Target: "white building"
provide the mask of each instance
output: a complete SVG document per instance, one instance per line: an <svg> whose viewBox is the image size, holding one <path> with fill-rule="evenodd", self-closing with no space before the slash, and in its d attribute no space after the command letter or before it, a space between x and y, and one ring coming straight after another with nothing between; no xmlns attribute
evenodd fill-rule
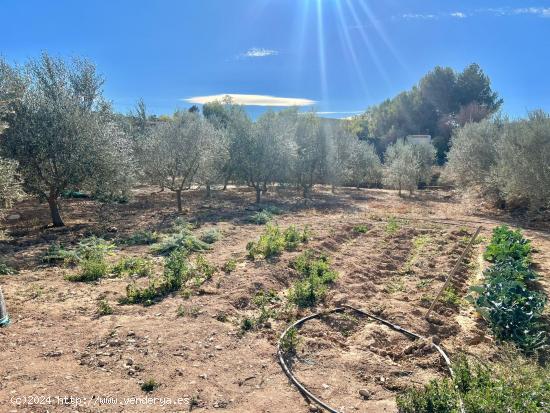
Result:
<svg viewBox="0 0 550 413"><path fill-rule="evenodd" d="M410 135L406 136L406 141L409 143L418 144L427 143L431 143L431 135Z"/></svg>

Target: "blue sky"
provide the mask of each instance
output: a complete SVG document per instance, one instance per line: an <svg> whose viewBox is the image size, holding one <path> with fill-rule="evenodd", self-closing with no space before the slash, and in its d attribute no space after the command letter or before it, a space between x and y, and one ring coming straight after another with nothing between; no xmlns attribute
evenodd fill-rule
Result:
<svg viewBox="0 0 550 413"><path fill-rule="evenodd" d="M472 62L478 62L492 80L494 89L505 99L504 111L514 117L524 115L528 109L543 108L550 112L550 1L332 0L105 0L83 1L0 0L0 55L12 62L23 62L45 50L57 56L84 56L94 61L106 79L105 94L120 112L130 111L138 98L143 97L152 113L167 113L190 106L188 99L204 102L206 96L224 94L259 95L303 100L279 100L252 96L238 97L248 104L286 104L315 102L315 108L326 116L345 117L411 87L425 73L436 65L450 66L458 70ZM265 107L249 106L251 113L256 114Z"/></svg>

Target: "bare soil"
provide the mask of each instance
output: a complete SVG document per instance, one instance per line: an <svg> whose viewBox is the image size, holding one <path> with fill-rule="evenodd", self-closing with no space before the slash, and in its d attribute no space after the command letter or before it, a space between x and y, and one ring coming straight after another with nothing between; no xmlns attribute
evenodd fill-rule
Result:
<svg viewBox="0 0 550 413"><path fill-rule="evenodd" d="M255 209L253 192L240 188L214 192L211 200L198 191L186 192L184 218L196 225L195 233L216 227L223 235L204 256L219 269L210 281L195 289L191 298L174 294L149 307L117 304L130 280L114 277L93 283L75 283L64 279L76 269L42 264L41 257L53 241L71 245L92 234L117 240L143 229L166 231L176 215L174 194L141 187L127 205L102 204L86 199L63 200L62 211L68 227L57 229L47 227L48 207L27 199L12 210L22 218L3 223L12 240L0 241L1 258L19 270L19 274L0 277L12 324L0 331L0 412L177 412L217 410L232 412L308 412L312 407L288 381L276 359L277 338L290 322L312 312L347 304L369 311L439 343L451 356L463 352L489 358L499 350L473 309L464 299L469 286L479 278L483 265L480 254L486 241L476 244L452 282L457 295L439 303L429 323L423 315L477 226L482 225L482 239L487 240L494 226L504 223L526 227L525 235L533 240L541 287L550 293L550 238L548 221L527 223L479 204L472 209L449 191L422 191L413 197L398 197L394 191L339 189L335 195L323 188L316 189L313 200L306 204L292 192L269 190L264 201L285 211L274 219L281 226L309 226L314 237L298 252L284 252L278 259L249 261L245 257L247 243L258 238L265 227L247 222ZM447 374L444 363L429 343L414 341L373 321L346 312L311 320L299 332L299 346L291 366L301 381L324 401L344 412L396 412L395 395L404 389ZM340 276L321 305L314 309L287 308L285 295L298 276L288 265L306 247L326 253ZM274 290L279 298L270 306L275 315L267 322L248 332L241 331L242 319L257 317L260 311L252 299L261 290ZM112 262L129 255L155 258L157 272L162 272L162 258L152 255L149 246L117 246ZM107 300L115 312L111 315L97 316L100 299ZM152 378L160 386L149 394L142 391L140 384ZM237 269L229 274L220 269L231 257L238 261ZM76 407L55 397L79 397L82 404ZM367 225L366 234L353 230L357 225ZM367 390L369 397L361 397L359 390ZM127 400L132 397L156 400ZM17 399L32 396L38 399Z"/></svg>

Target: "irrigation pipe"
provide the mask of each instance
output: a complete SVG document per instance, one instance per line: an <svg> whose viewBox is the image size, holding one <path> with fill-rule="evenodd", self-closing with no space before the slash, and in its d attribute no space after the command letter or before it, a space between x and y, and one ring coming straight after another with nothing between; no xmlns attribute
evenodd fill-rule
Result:
<svg viewBox="0 0 550 413"><path fill-rule="evenodd" d="M343 312L347 309L372 319L410 338L422 340L426 341L426 338L372 314L348 305L343 306L323 312L319 312L303 318L290 325L281 335L278 342L277 352L279 361L284 372L290 380L307 399L312 401L320 407L331 413L342 413L330 406L317 397L300 382L292 372L285 359L285 355L281 347L281 343L291 329L300 327L306 322L311 319L318 318L331 313ZM444 360L451 377L455 376L454 375L449 357L440 346L432 342L432 346L436 349ZM464 409L460 398L460 408L462 413L464 413Z"/></svg>

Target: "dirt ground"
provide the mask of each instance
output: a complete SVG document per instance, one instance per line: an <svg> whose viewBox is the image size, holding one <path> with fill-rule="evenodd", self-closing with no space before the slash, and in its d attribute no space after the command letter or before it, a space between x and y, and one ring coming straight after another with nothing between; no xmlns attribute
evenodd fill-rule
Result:
<svg viewBox="0 0 550 413"><path fill-rule="evenodd" d="M127 205L100 204L87 199L63 200L62 211L67 227L59 229L48 228L48 207L28 199L12 209L22 217L2 224L11 238L0 242L1 258L19 270L19 274L0 277L12 324L0 331L0 412L178 412L216 410L232 412L309 412L312 408L285 376L275 356L278 337L290 322L313 311L285 308L285 295L297 276L288 264L300 251L283 253L277 260L246 260L246 243L257 239L265 227L247 222L254 209L252 192L238 187L215 192L209 201L198 190L186 193L184 218L196 225L195 233L216 227L223 235L204 256L219 269L212 278L186 298L176 293L151 306L117 304L130 280L114 277L93 283L70 282L64 278L75 269L42 264L41 257L53 241L75 245L81 238L94 234L120 240L143 228L164 232L176 217L174 194L141 187ZM495 224L523 225L536 250L533 258L541 277L540 284L550 294L550 229L547 221L528 224L479 204L472 206L450 191L421 191L412 198L398 197L395 191L339 189L336 194L319 187L308 205L292 192L270 190L264 201L285 211L274 218L280 227L309 225L313 237L305 247L326 253L339 277L316 312L346 303L368 311L441 344L450 356L463 352L489 358L499 350L465 298L469 286L479 277L484 262L479 255ZM441 358L427 342L415 342L373 321L346 312L310 321L299 331L299 345L291 367L301 381L321 399L343 412L396 412L395 395L404 389L447 374ZM456 295L438 304L429 323L423 315L477 226L482 225L482 242L475 245L453 281ZM241 320L260 314L252 298L261 290L275 290L278 299L270 305L276 315L256 329L242 333ZM153 256L148 246L117 246L112 262L125 256L147 256L159 261L155 271L162 271L161 258ZM98 300L106 299L115 311L112 315L97 316ZM152 378L161 386L149 394L142 391L140 384ZM236 270L228 274L220 269L232 257L238 261ZM359 225L367 225L366 234L353 230Z"/></svg>

